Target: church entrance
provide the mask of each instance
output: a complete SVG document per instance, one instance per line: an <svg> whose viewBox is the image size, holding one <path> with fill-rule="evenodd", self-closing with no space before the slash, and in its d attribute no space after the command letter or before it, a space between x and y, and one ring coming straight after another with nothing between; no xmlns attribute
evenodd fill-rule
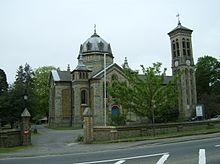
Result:
<svg viewBox="0 0 220 164"><path fill-rule="evenodd" d="M112 112L111 110L112 116L112 117L116 117L120 115L120 110L118 106L114 105L113 107L112 105Z"/></svg>

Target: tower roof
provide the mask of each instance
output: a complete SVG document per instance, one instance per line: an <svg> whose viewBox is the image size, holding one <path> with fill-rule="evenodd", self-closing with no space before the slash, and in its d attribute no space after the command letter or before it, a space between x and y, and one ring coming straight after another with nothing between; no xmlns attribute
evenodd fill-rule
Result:
<svg viewBox="0 0 220 164"><path fill-rule="evenodd" d="M110 44L108 43L103 39L96 33L96 28L94 31L94 34L89 38L82 44L81 43L80 49L80 53L83 55L85 55L89 53L106 53L110 55L111 56L112 56L112 52Z"/></svg>
<svg viewBox="0 0 220 164"><path fill-rule="evenodd" d="M122 64L123 68L130 69L130 66L129 68L127 57L126 56L124 62L123 66Z"/></svg>
<svg viewBox="0 0 220 164"><path fill-rule="evenodd" d="M183 26L182 25L179 19L177 27L173 29L173 30L168 33L168 35L171 35L172 33L179 32L183 31L192 33L194 31L190 29Z"/></svg>

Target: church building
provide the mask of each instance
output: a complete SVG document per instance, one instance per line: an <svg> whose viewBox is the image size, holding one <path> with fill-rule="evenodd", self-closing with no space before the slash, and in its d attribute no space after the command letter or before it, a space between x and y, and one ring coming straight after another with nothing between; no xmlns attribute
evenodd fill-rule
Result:
<svg viewBox="0 0 220 164"><path fill-rule="evenodd" d="M114 58L110 44L103 39L97 34L95 29L93 35L80 45L80 49L78 57L78 64L74 70L72 70L68 67L66 71L60 71L54 70L50 72L49 83L50 90L49 97L49 126L68 126L81 127L83 123L83 112L86 107L90 107L93 115L94 125L103 125L108 122L110 117L109 114L114 115L119 114L121 109L119 104L114 104L107 92L105 92L107 87L113 82L115 78L119 78L121 80L126 80L122 67L115 63L114 62ZM188 119L192 116L192 112L195 110L196 100L196 96L195 77L193 55L191 37L192 30L185 27L179 22L177 27L167 34L170 36L172 57L172 73L183 72L179 81L179 93L178 106L181 119ZM129 68L126 57L123 66ZM170 77L165 78L170 80ZM106 115L106 110L108 111Z"/></svg>

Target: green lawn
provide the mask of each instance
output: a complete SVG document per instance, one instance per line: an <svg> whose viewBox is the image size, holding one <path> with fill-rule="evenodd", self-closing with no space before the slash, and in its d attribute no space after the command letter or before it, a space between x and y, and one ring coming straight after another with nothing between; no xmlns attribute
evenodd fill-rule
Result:
<svg viewBox="0 0 220 164"><path fill-rule="evenodd" d="M31 148L33 146L16 146L16 147L2 148L0 148L0 153L11 153L23 150Z"/></svg>

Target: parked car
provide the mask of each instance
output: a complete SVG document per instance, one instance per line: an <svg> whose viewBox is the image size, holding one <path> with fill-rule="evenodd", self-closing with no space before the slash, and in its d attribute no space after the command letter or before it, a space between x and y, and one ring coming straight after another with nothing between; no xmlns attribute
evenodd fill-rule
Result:
<svg viewBox="0 0 220 164"><path fill-rule="evenodd" d="M212 118L209 120L220 120L220 115L217 115Z"/></svg>

